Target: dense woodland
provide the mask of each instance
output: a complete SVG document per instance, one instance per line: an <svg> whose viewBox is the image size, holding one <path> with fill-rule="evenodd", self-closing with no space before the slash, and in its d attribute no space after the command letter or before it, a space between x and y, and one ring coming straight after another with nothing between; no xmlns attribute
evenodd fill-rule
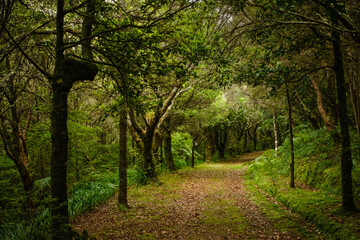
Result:
<svg viewBox="0 0 360 240"><path fill-rule="evenodd" d="M251 168L251 176L256 183L268 187L279 177L286 179L286 186L293 188L303 184L339 197L342 212L357 212L356 204L360 199L359 161L360 139L360 3L356 1L328 0L271 1L259 0L63 0L51 1L2 0L0 7L0 216L0 239L87 239L72 230L68 221L116 194L120 206L128 207L128 186L159 183L159 175L206 162L221 161L226 158L257 150L267 150Z"/></svg>

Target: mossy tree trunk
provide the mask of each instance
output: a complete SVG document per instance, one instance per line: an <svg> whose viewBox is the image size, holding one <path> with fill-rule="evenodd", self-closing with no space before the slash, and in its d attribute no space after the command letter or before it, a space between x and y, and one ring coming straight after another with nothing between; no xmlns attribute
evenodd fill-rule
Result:
<svg viewBox="0 0 360 240"><path fill-rule="evenodd" d="M219 158L222 159L226 158L225 157L226 144L228 139L228 128L229 127L220 125L221 126L216 126L214 130L215 134L215 144L219 154Z"/></svg>
<svg viewBox="0 0 360 240"><path fill-rule="evenodd" d="M143 149L142 153L143 163L143 169L148 179L152 181L157 181L157 178L155 169L155 165L153 159L153 134L149 133L148 133L143 140Z"/></svg>
<svg viewBox="0 0 360 240"><path fill-rule="evenodd" d="M200 133L195 133L192 137L192 146L191 163L191 167L194 168L195 162L195 150L201 143L202 142L201 135Z"/></svg>
<svg viewBox="0 0 360 240"><path fill-rule="evenodd" d="M275 158L279 157L278 156L278 149L279 145L277 144L279 143L278 136L278 130L277 117L276 110L274 110L273 113L273 123L274 139L274 144L275 154Z"/></svg>
<svg viewBox="0 0 360 240"><path fill-rule="evenodd" d="M286 94L288 106L288 117L289 131L290 149L290 153L291 157L290 162L290 186L291 188L295 188L295 166L294 151L293 136L293 132L292 113L292 107L289 90L288 86L286 86Z"/></svg>
<svg viewBox="0 0 360 240"><path fill-rule="evenodd" d="M160 130L168 116L174 104L176 98L183 92L188 89L180 91L178 86L175 86L172 90L168 95L164 102L159 104L154 112L154 116L149 118L143 117L143 119L145 122L145 128L139 125L135 116L135 110L130 107L129 113L130 119L129 124L131 124L133 130L131 134L135 135L135 132L139 137L140 143L138 144L141 148L142 152L143 165L143 169L148 179L157 181L157 178L155 170L155 165L153 159L153 148L158 149L159 143L161 142L159 136L154 135L158 135ZM157 138L154 143L155 136Z"/></svg>
<svg viewBox="0 0 360 240"><path fill-rule="evenodd" d="M341 45L341 41L340 34L337 30L332 30L332 42L334 57L334 68L336 79L338 109L340 124L341 146L341 171L342 193L342 206L345 211L352 211L356 210L354 202L353 192L352 171L353 166L352 162L351 151L351 144L348 123L347 105L344 69ZM334 9L330 9L331 20L334 25L338 27L338 19Z"/></svg>
<svg viewBox="0 0 360 240"><path fill-rule="evenodd" d="M211 162L212 158L212 149L211 144L212 146L211 136L211 132L210 134L208 129L207 132L205 135L205 144L204 142L205 148L205 161L207 162Z"/></svg>
<svg viewBox="0 0 360 240"><path fill-rule="evenodd" d="M243 148L245 152L247 152L247 148L248 136L248 132L249 131L245 130L244 135Z"/></svg>
<svg viewBox="0 0 360 240"><path fill-rule="evenodd" d="M253 127L252 131L253 129L253 131L252 135L250 130L249 128L248 135L251 139L253 142L253 150L256 151L257 147L257 132L258 124L257 124Z"/></svg>
<svg viewBox="0 0 360 240"><path fill-rule="evenodd" d="M34 186L34 181L30 173L28 166L29 160L26 139L27 132L31 119L31 111L26 114L25 113L24 109L19 109L18 105L19 97L24 89L22 86L20 91L14 84L14 80L11 76L5 84L7 86L2 88L5 99L0 100L6 101L9 106L9 115L7 115L7 110L0 115L0 133L3 143L4 149L7 155L14 163L20 176L26 196L26 212L29 217L32 213L32 210L34 206L32 197L32 193ZM5 71L10 71L10 61L6 58ZM20 118L25 114L26 118L25 121ZM22 122L25 122L22 127Z"/></svg>
<svg viewBox="0 0 360 240"><path fill-rule="evenodd" d="M170 126L170 120L169 118L164 121L163 129L164 135L164 144L165 160L167 168L170 172L174 172L176 171L174 162L173 158L172 149L172 143Z"/></svg>
<svg viewBox="0 0 360 240"><path fill-rule="evenodd" d="M55 85L53 85L53 89L51 119L51 125L52 129L51 134L52 147L51 164L51 193L52 197L51 216L51 223L53 239L65 239L70 237L70 228L68 224L68 211L67 188L67 183L66 179L67 175L68 145L67 115L68 114L67 105L68 91L63 91Z"/></svg>
<svg viewBox="0 0 360 240"><path fill-rule="evenodd" d="M52 87L51 133L52 146L51 161L51 194L52 198L51 211L51 221L52 239L60 240L71 239L72 235L71 227L69 225L67 189L67 171L68 149L68 135L67 122L68 110L67 101L69 92L76 81L87 80L94 80L98 70L96 65L69 58L64 56L64 4L64 0L57 0L56 30L56 47L55 52L56 59L54 72L53 76L49 76L49 81Z"/></svg>
<svg viewBox="0 0 360 240"><path fill-rule="evenodd" d="M126 106L123 106L120 111L119 122L119 189L118 202L119 204L127 207L128 206L127 195L127 143L127 111L125 107Z"/></svg>

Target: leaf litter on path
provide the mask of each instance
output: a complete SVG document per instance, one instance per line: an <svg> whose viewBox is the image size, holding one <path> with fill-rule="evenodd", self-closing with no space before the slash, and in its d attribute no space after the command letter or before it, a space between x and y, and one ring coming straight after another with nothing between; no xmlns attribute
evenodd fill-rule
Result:
<svg viewBox="0 0 360 240"><path fill-rule="evenodd" d="M249 193L244 187L242 180L246 168L237 167L244 163L255 159L262 152L255 152L231 159L227 162L216 164L207 164L191 169L184 169L175 174L164 175L160 178L163 184L159 185L150 185L137 188L135 187L129 189L129 204L131 208L125 211L118 208L115 197L91 211L80 216L73 220L72 225L75 230L81 231L85 230L91 235L101 239L220 239L303 239L294 231L285 232L275 227L274 222L263 213L249 198ZM303 224L299 221L299 227Z"/></svg>

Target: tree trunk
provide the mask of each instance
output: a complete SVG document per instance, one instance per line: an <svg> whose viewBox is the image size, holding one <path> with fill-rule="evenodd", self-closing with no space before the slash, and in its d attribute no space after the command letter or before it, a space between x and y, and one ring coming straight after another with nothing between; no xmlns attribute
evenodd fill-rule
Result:
<svg viewBox="0 0 360 240"><path fill-rule="evenodd" d="M16 167L21 179L25 193L26 197L26 211L29 216L32 214L32 210L34 206L32 198L32 193L34 186L34 182L32 177L28 168L28 155L25 144L26 143L22 142L19 123L20 120L18 115L19 115L14 102L12 103L10 100L11 108L11 114L12 118L11 123L12 127L12 131L8 132L5 122L3 117L1 117L1 135L7 156L12 159Z"/></svg>
<svg viewBox="0 0 360 240"><path fill-rule="evenodd" d="M135 166L135 142L133 136L132 139L132 165Z"/></svg>
<svg viewBox="0 0 360 240"><path fill-rule="evenodd" d="M350 82L349 85L351 97L351 101L353 106L353 111L355 120L356 128L359 137L360 135L360 110L359 91L359 77L355 77L358 78L354 80L355 87L354 88L353 83Z"/></svg>
<svg viewBox="0 0 360 240"><path fill-rule="evenodd" d="M19 98L20 92L14 84L14 79L11 77L6 81L7 89L2 88L4 96L5 96L10 106L10 117L9 121L11 128L7 126L4 115L0 115L0 134L3 141L4 150L9 158L13 160L21 179L25 193L26 197L26 212L28 216L32 215L33 204L32 195L32 191L34 187L34 181L29 171L28 166L29 159L26 144L26 134L31 117L30 113L27 118L27 123L25 127L23 127L24 131L21 131L21 124L20 126L22 111L18 111L17 103ZM1 71L11 72L11 66L9 58L6 58L5 63L5 69L0 69Z"/></svg>
<svg viewBox="0 0 360 240"><path fill-rule="evenodd" d="M257 149L257 131L258 125L256 125L253 130L253 139L254 151L258 150Z"/></svg>
<svg viewBox="0 0 360 240"><path fill-rule="evenodd" d="M194 168L195 155L195 151L196 143L194 138L192 141L192 149L191 164L191 168Z"/></svg>
<svg viewBox="0 0 360 240"><path fill-rule="evenodd" d="M325 125L327 130L329 131L335 142L335 143L339 143L339 142L340 137L336 129L336 127L334 123L330 117L327 113L323 104L322 95L321 91L318 85L318 81L313 77L312 76L311 81L317 97L317 104L320 115Z"/></svg>
<svg viewBox="0 0 360 240"><path fill-rule="evenodd" d="M273 113L273 122L274 138L275 158L279 157L278 156L278 132L277 128L278 128L277 124L276 115L276 110L274 110Z"/></svg>
<svg viewBox="0 0 360 240"><path fill-rule="evenodd" d="M67 108L67 103L68 91L62 91L57 87L53 86L51 122L51 137L52 143L51 166L51 191L52 199L51 216L52 238L61 240L70 238L70 227L68 224L68 210L67 187L67 171L68 149L68 140L67 117L68 113Z"/></svg>
<svg viewBox="0 0 360 240"><path fill-rule="evenodd" d="M246 130L244 133L244 137L243 148L245 152L247 152L247 148L248 134Z"/></svg>
<svg viewBox="0 0 360 240"><path fill-rule="evenodd" d="M209 134L210 136L209 132L206 136L205 143L205 161L207 162L211 162L212 154L211 143L212 145L211 140Z"/></svg>
<svg viewBox="0 0 360 240"><path fill-rule="evenodd" d="M311 77L311 81L316 94L317 105L322 119L328 131L332 132L332 131L336 130L336 128L334 124L331 120L329 115L327 113L323 104L322 95L321 91L319 87L318 82L314 77Z"/></svg>
<svg viewBox="0 0 360 240"><path fill-rule="evenodd" d="M317 120L314 118L309 114L308 113L307 117L310 123L315 130L320 129L320 127Z"/></svg>
<svg viewBox="0 0 360 240"><path fill-rule="evenodd" d="M153 151L152 149L153 155L153 162L156 164L161 162L161 157L159 153L159 149L162 142L162 137L163 137L160 132L160 131L156 129L154 133L153 140ZM166 118L165 122L167 120Z"/></svg>
<svg viewBox="0 0 360 240"><path fill-rule="evenodd" d="M295 168L294 154L293 135L292 112L291 101L288 86L286 86L286 93L288 105L288 111L289 125L290 151L291 155L290 168L290 186L291 188L295 188L295 172L294 174Z"/></svg>
<svg viewBox="0 0 360 240"><path fill-rule="evenodd" d="M280 132L279 126L277 126L277 129L278 143L279 148L282 144L282 136Z"/></svg>
<svg viewBox="0 0 360 240"><path fill-rule="evenodd" d="M170 172L174 172L176 171L174 162L172 152L172 151L171 132L166 129L165 128L164 141L164 146L165 156L165 160L167 167L167 168Z"/></svg>
<svg viewBox="0 0 360 240"><path fill-rule="evenodd" d="M219 154L219 158L222 159L226 158L225 157L225 152L227 140L228 132L228 130L226 126L220 126L222 125L215 127L214 131L215 135L216 148L217 148Z"/></svg>
<svg viewBox="0 0 360 240"><path fill-rule="evenodd" d="M219 154L219 159L225 159L225 149L221 148L218 150Z"/></svg>
<svg viewBox="0 0 360 240"><path fill-rule="evenodd" d="M52 87L51 134L52 143L51 164L51 187L52 203L50 208L51 212L51 227L53 240L60 240L71 239L73 234L69 224L67 192L67 181L68 141L68 134L67 123L68 109L67 102L68 94L76 81L85 80L93 80L98 72L97 66L91 63L85 62L70 58L64 56L64 20L65 16L64 9L64 0L57 0L56 27L55 67L53 76L48 76Z"/></svg>
<svg viewBox="0 0 360 240"><path fill-rule="evenodd" d="M153 150L152 146L153 142L153 135L151 134L147 134L145 138L143 140L143 149L142 153L143 163L143 169L145 172L147 179L151 181L157 181L156 173L155 170L155 166L153 160Z"/></svg>
<svg viewBox="0 0 360 240"><path fill-rule="evenodd" d="M357 62L356 69L357 70L352 70L351 76L352 76L348 84L349 86L349 90L352 104L356 127L358 135L359 137L360 135L360 72L359 74L360 66L360 61L359 51L356 51L356 56L355 61Z"/></svg>
<svg viewBox="0 0 360 240"><path fill-rule="evenodd" d="M119 119L119 189L118 202L119 204L127 207L128 206L127 195L127 112L124 105L122 107L119 113L120 114Z"/></svg>
<svg viewBox="0 0 360 240"><path fill-rule="evenodd" d="M352 176L352 162L350 144L351 144L350 139L349 129L347 121L347 110L346 95L345 82L343 61L342 54L340 34L337 30L333 30L332 33L333 42L332 42L334 54L334 69L336 77L338 108L340 124L341 144L342 151L341 155L342 197L342 206L345 211L352 211L356 210L353 197ZM330 9L330 14L332 23L336 26L338 25L338 20L334 11L335 10Z"/></svg>
<svg viewBox="0 0 360 240"><path fill-rule="evenodd" d="M164 150L163 141L161 141L160 146L160 164L163 164L164 160Z"/></svg>

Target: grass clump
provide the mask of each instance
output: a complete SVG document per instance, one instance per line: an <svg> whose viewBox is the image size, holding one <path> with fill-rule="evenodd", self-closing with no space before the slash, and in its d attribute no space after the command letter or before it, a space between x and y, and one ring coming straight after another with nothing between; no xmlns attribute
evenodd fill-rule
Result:
<svg viewBox="0 0 360 240"><path fill-rule="evenodd" d="M113 196L117 190L117 186L115 181L116 177L112 178L114 179L109 178L102 180L104 181L92 183L85 186L79 188L72 193L69 199L69 212L70 216L75 217L75 216L84 212L92 208Z"/></svg>

